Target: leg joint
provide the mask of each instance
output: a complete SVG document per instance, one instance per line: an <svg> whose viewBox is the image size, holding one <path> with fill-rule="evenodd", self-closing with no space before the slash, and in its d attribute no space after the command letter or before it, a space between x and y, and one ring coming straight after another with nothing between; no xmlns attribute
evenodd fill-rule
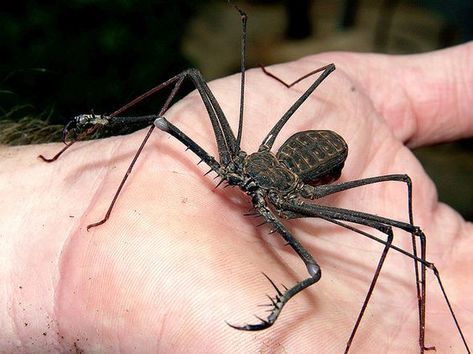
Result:
<svg viewBox="0 0 473 354"><path fill-rule="evenodd" d="M321 269L317 264L313 263L309 263L308 265L307 263L307 268L308 272L310 275L314 280L314 282L316 282L320 280L321 276Z"/></svg>

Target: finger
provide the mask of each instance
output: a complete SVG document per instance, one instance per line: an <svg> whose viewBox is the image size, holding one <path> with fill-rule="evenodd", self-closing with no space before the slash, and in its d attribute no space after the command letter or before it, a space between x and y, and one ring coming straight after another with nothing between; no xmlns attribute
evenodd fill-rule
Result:
<svg viewBox="0 0 473 354"><path fill-rule="evenodd" d="M370 97L375 107L384 118L397 137L411 146L417 146L449 141L473 136L473 112L471 105L473 98L473 42L461 45L438 51L423 54L399 56L392 56L373 54L331 53L324 54L342 70L348 73L355 81L357 87Z"/></svg>

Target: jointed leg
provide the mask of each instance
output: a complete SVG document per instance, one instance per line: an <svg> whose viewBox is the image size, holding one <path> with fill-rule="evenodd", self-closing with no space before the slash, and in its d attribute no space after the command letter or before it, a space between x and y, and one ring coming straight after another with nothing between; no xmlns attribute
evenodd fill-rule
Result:
<svg viewBox="0 0 473 354"><path fill-rule="evenodd" d="M115 112L101 120L99 124L113 124L118 126L127 124L127 119L116 116L133 106L139 102L166 87L174 83L174 86L165 103L157 116L129 117L134 122L147 122L151 123L166 112L185 78L190 78L196 87L200 95L208 113L215 135L220 157L220 161L224 164L228 164L239 150L239 146L237 146L235 137L222 110L199 71L195 69L190 69L181 73L141 95ZM87 229L103 224L108 220L115 203L144 146L149 138L155 126L156 125L152 125L135 155L122 180L103 219L95 223L88 225ZM49 160L43 157L43 160L50 162L56 160L75 141L73 141L63 149L55 156ZM85 120L83 115L75 124L75 129L81 129L80 124L86 124L90 125L90 121ZM220 165L214 160L210 166L213 170L217 171ZM204 161L210 161L207 154L202 152ZM95 127L85 130L86 134ZM83 139L83 134L79 134L78 137ZM194 144L196 150L198 145Z"/></svg>
<svg viewBox="0 0 473 354"><path fill-rule="evenodd" d="M377 282L380 273L388 252L391 246L393 239L393 234L392 227L383 225L381 223L371 222L370 226L379 230L387 235L387 240L384 248L378 263L373 277L359 313L354 326L351 333L345 349L345 354L348 353L356 333L366 309Z"/></svg>
<svg viewBox="0 0 473 354"><path fill-rule="evenodd" d="M104 217L97 222L87 225L87 232L91 228L96 227L105 223L109 219L111 212L126 181L131 173L134 166L136 162L148 140L151 134L154 129L154 126L151 126L148 131L145 137L141 143L140 146L134 156L132 161L129 166L117 189Z"/></svg>
<svg viewBox="0 0 473 354"><path fill-rule="evenodd" d="M464 335L462 331L444 288L438 271L433 264L425 260L425 234L416 226L402 222L366 213L356 211L313 204L301 203L301 201L280 202L273 198L274 204L282 210L287 210L294 213L295 217L318 217L342 226L386 245L386 243L378 238L344 223L342 221L352 222L373 227L372 222L380 223L386 226L399 228L413 234L421 239L421 258L393 245L389 245L389 248L393 249L413 259L416 263L418 262L422 264L423 269L428 268L433 271L439 285L452 317L466 349L469 354L470 351ZM421 353L425 350L430 350L435 347L424 347L424 336L422 336L419 343ZM425 296L421 300L423 303L421 307L423 309L422 314L424 317L423 323L425 324Z"/></svg>
<svg viewBox="0 0 473 354"><path fill-rule="evenodd" d="M298 83L311 76L319 72L326 70L327 66L322 67L314 70L300 77L291 83L289 84L284 81L280 78L270 72L262 65L260 65L260 67L265 74L270 77L281 83L283 85L288 88L290 88Z"/></svg>
<svg viewBox="0 0 473 354"><path fill-rule="evenodd" d="M133 158L133 159L120 183L120 184L104 217L97 222L87 225L87 231L91 228L104 224L109 219L111 212L126 181L131 173L136 162L154 129L154 124L149 129ZM148 91L130 102L112 114L112 118L116 115L130 108L142 100L148 97L177 80L177 82L160 111L164 113L168 108L181 85L185 77L178 77L176 76ZM127 124L125 120L123 124Z"/></svg>
<svg viewBox="0 0 473 354"><path fill-rule="evenodd" d="M202 99L207 111L214 130L221 161L226 164L232 158L234 153L230 150L235 149L235 138L221 109L218 103L208 87L199 71L195 69L189 69L144 94L131 102L125 106L127 109L138 102L166 86L166 84L177 80L177 82L163 107L160 112L159 116L165 113L175 95L186 77L190 77L194 83ZM142 150L155 126L154 124L149 130L145 138L141 144L119 186L103 219L87 226L87 231L92 227L101 225L107 221L118 197ZM216 171L219 164L214 160L210 167ZM119 113L124 111L123 108L117 111ZM202 155L208 156L207 152ZM207 162L208 158L202 159ZM198 145L193 143L196 147Z"/></svg>
<svg viewBox="0 0 473 354"><path fill-rule="evenodd" d="M383 224L384 223L374 220L367 220L361 217L353 215L341 219L351 222L371 227L387 235L387 241L380 240L385 246L379 260L373 277L359 313L346 346L345 353L348 353L349 350L356 333L373 292L380 273L388 252L391 247L393 239L393 235L392 226ZM338 224L343 226L342 223L337 222L338 217L336 215L332 215L323 217L314 213L307 212L305 216L318 216L324 219ZM353 231L358 229L351 227Z"/></svg>
<svg viewBox="0 0 473 354"><path fill-rule="evenodd" d="M393 174L391 175L379 176L351 181L343 183L317 186L304 185L301 195L306 198L313 199L317 199L332 194L350 189L372 184L391 181L396 181L406 183L407 189L408 216L410 225L414 226L412 204L412 183L410 177L405 174ZM418 262L414 260L414 266L416 287L416 291L418 300L419 322L419 337L420 345L424 347L425 325L426 281L425 283L426 272L425 265L421 263L421 272L419 278L419 269ZM424 251L424 256L420 258L425 259L426 240L423 233L417 236L420 241L421 252ZM416 235L411 231L405 230L411 233L411 239L413 252L413 256L417 257Z"/></svg>
<svg viewBox="0 0 473 354"><path fill-rule="evenodd" d="M287 122L297 110L313 92L328 76L331 72L335 70L335 64L329 64L312 72L300 79L295 82L298 82L304 78L318 72L322 71L322 73L314 82L300 97L288 110L278 121L265 138L259 148L259 151L270 150L276 138L281 130ZM277 78L271 74L271 78ZM265 69L264 73L268 73ZM277 81L282 82L282 79Z"/></svg>

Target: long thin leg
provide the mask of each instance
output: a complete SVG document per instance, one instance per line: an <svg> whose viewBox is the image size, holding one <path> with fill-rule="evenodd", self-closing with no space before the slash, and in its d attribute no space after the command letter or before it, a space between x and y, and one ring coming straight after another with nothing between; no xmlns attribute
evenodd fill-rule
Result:
<svg viewBox="0 0 473 354"><path fill-rule="evenodd" d="M197 89L203 101L208 113L213 126L215 135L216 135L220 158L220 162L225 165L229 163L236 155L240 149L236 142L236 139L222 110L218 102L211 91L200 72L196 69L190 69L186 71L187 75L191 78ZM219 139L219 134L222 137Z"/></svg>
<svg viewBox="0 0 473 354"><path fill-rule="evenodd" d="M87 225L87 231L91 228L104 224L109 218L120 193L125 183L132 171L135 164L154 129L154 124L149 129L146 135L141 144L134 156L132 161L129 166L117 189L104 217L97 222ZM164 88L166 83L171 83L177 80L177 82L167 99L164 105L161 110L161 112L165 112L168 108L177 92L184 79L183 77L177 79L175 77L168 80L167 82L157 86L132 101L112 114L112 116L120 113L131 107L145 98Z"/></svg>
<svg viewBox="0 0 473 354"><path fill-rule="evenodd" d="M383 224L370 221L369 226L377 229L387 235L387 240L384 247L383 251L379 260L368 290L357 318L356 321L346 345L345 354L348 353L359 326L375 287L380 273L388 252L391 246L393 239L393 234L392 227L383 225Z"/></svg>
<svg viewBox="0 0 473 354"><path fill-rule="evenodd" d="M470 353L470 350L463 333L461 330L460 325L456 317L453 312L453 308L446 294L446 291L441 280L440 275L438 270L433 263L429 262L425 260L425 252L422 259L400 248L390 244L389 248L397 251L419 263L432 270L437 280L450 312L451 313L462 340L463 343L468 354ZM352 226L334 219L318 216L318 217L323 219L329 222L336 224L358 233L373 240L386 245L385 241L377 237L367 233ZM424 347L423 342L419 342L422 353L423 350L435 350L435 347ZM423 233L420 229L421 237L425 239Z"/></svg>
<svg viewBox="0 0 473 354"><path fill-rule="evenodd" d="M315 81L301 96L278 121L265 138L259 148L259 151L263 151L270 150L277 136L283 127L292 116L297 110L305 101L312 93L328 76L331 72L335 70L335 64L329 64L311 73L323 71L322 73ZM276 76L272 75L270 76L274 78Z"/></svg>
<svg viewBox="0 0 473 354"><path fill-rule="evenodd" d="M155 127L167 132L175 137L182 142L192 151L197 155L214 171L220 175L221 171L220 164L211 156L191 139L176 127L169 122L163 117L157 117L156 115L155 124L149 130L127 171L119 186L103 219L87 226L87 230L100 225L106 222L110 216L111 212L120 192L121 191L126 180L131 172L134 165L138 157L145 145L150 135Z"/></svg>
<svg viewBox="0 0 473 354"><path fill-rule="evenodd" d="M316 69L300 77L291 83L289 84L284 81L280 78L268 71L265 66L261 65L260 66L261 70L268 76L274 79L279 82L287 88L290 88L298 83L311 76L315 74L324 70L325 70L326 66Z"/></svg>
<svg viewBox="0 0 473 354"><path fill-rule="evenodd" d="M183 80L179 74L156 86L126 104L114 112L109 116L107 116L107 120L110 119L127 110L148 97L156 93L174 82L178 81L162 108L160 112L165 113L171 102ZM90 119L85 118L89 115L84 114L74 118L65 125L63 132L63 140L67 145L51 158L47 158L42 155L37 156L46 162L52 162L56 160L71 146L76 142L81 140L88 136L95 131L98 125L91 128L85 129L79 133L76 139L67 144L66 141L69 134L69 128L72 124L77 128L73 128L79 130L82 123L90 123ZM91 118L95 120L92 113ZM122 123L126 125L126 122Z"/></svg>
<svg viewBox="0 0 473 354"><path fill-rule="evenodd" d="M364 300L360 311L356 320L346 346L345 353L349 353L348 352L358 329L375 287L380 273L388 252L391 247L393 239L393 234L391 226L387 226L380 222L373 220L366 220L366 219L354 216L350 216L349 221L355 223L365 225L374 228L387 235L387 241L382 242L385 246L382 253L377 265L375 272ZM337 218L333 217L333 219L329 217L323 219L330 221Z"/></svg>
<svg viewBox="0 0 473 354"><path fill-rule="evenodd" d="M221 160L224 164L229 162L229 159L233 158L233 154L228 149L228 141L235 141L234 136L220 107L204 80L200 72L196 69L189 69L166 82L177 81L165 104L161 110L160 115L164 114L185 78L190 77L194 83L201 97L209 115L214 131ZM105 223L109 219L112 210L124 185L155 126L152 125L136 153L121 182L104 217L100 220L87 226L87 230ZM206 156L204 159L214 171L219 171L220 166L212 157L212 161L210 161L208 153L203 152L196 152L197 155L201 154ZM128 108L133 104L140 101L139 98L143 97L147 97L152 93L158 92L156 87L126 105ZM154 118L153 116L145 116L144 119ZM123 112L123 108L116 112ZM164 88L163 84L157 87ZM192 143L197 147L199 146L193 142ZM122 122L126 125L126 120ZM136 121L137 117L132 118ZM162 129L163 127L156 125Z"/></svg>
<svg viewBox="0 0 473 354"><path fill-rule="evenodd" d="M50 158L48 158L41 154L37 156L39 158L45 162L50 163L55 161L67 150L76 142L74 141L73 141L68 144L67 144L57 153L52 157Z"/></svg>
<svg viewBox="0 0 473 354"><path fill-rule="evenodd" d="M198 91L207 110L215 134L221 162L227 165L239 150L234 135L222 110L203 78L200 72L196 69L190 69L181 73L141 95L107 117L111 124L118 126L127 124L127 120L122 117L115 117L139 102L164 88L169 85L175 83L172 91L169 95L158 116L164 114L167 110L185 78L190 77ZM155 126L152 125L136 153L121 182L104 217L100 220L87 226L87 230L105 223L109 217L117 199L141 152L148 140ZM48 162L55 160L68 148L69 144L51 159L41 158ZM76 124L76 129L80 129L80 124L86 124L79 120ZM135 122L139 122L139 117L128 117ZM143 116L143 121L149 121L149 118L154 116ZM90 123L86 119L85 123ZM73 140L70 145L75 142Z"/></svg>
<svg viewBox="0 0 473 354"><path fill-rule="evenodd" d="M394 227L399 228L420 237L421 241L421 259L403 250L391 245L390 248L394 249L408 256L426 267L432 270L438 282L445 300L447 304L452 317L466 349L470 353L468 345L442 283L439 272L433 264L425 260L426 251L425 250L425 235L419 227L402 222L366 213L340 208L331 207L305 203L301 200L291 201L281 201L276 198L272 198L272 201L279 209L291 211L300 217L318 217L336 223L334 220L341 220L370 226L370 222L377 222ZM433 349L433 347L427 348L424 345L424 337L422 337L419 342L421 351ZM359 230L355 230L349 226L349 228L366 236L367 234ZM423 305L423 316L425 316L425 302ZM371 239L376 239L373 235ZM343 226L345 224L339 223ZM425 317L423 322L425 324ZM424 301L425 297L422 300Z"/></svg>
<svg viewBox="0 0 473 354"><path fill-rule="evenodd" d="M91 228L96 227L105 223L109 218L111 214L112 210L125 183L131 173L134 166L136 162L148 140L151 134L154 129L154 126L151 126L148 131L140 146L134 156L132 161L129 166L117 189L104 217L97 222L87 225L87 232Z"/></svg>
<svg viewBox="0 0 473 354"><path fill-rule="evenodd" d="M185 79L190 78L198 91L206 108L215 134L221 162L225 164L229 163L239 150L236 145L236 139L220 106L204 79L201 73L196 69L188 69L169 79L165 82L149 90L105 118L117 126L127 124L126 120L120 119L117 115L122 113L146 98L158 92L168 86L174 84L173 89L157 116L161 116L166 112ZM90 125L90 119L84 119L86 115L82 115L75 118L76 120L74 129L78 130L86 124ZM113 119L120 120L120 123L114 123ZM130 120L136 120L136 117L129 117ZM67 130L65 127L65 134L67 135ZM86 136L79 135L83 138ZM59 153L55 158L59 157Z"/></svg>
<svg viewBox="0 0 473 354"><path fill-rule="evenodd" d="M357 180L336 184L331 184L316 186L304 185L301 191L301 195L306 198L313 199L321 198L328 195L354 188L377 183L391 181L396 181L406 183L407 189L408 215L410 225L414 226L412 203L412 183L410 177L405 174L390 174L392 175L379 176ZM425 315L426 293L426 273L425 265L421 264L421 272L419 278L419 263L414 260L414 264L416 291L418 300L419 322L419 337L420 345L423 346L425 334ZM411 239L413 255L417 257L416 235L411 232ZM426 249L425 236L419 236L422 251Z"/></svg>
<svg viewBox="0 0 473 354"><path fill-rule="evenodd" d="M385 253L386 249L391 248L400 252L414 259L414 261L418 261L424 264L429 264L426 261L410 254L406 251L392 245L392 240L393 236L391 227L388 227L389 229L388 241L385 241L368 233L358 229L357 228L337 220L325 217L319 217L327 221L346 228L350 230L358 233L385 245L382 256L384 261L387 252ZM355 335L358 326L361 321L363 315L375 286L374 279L377 279L381 270L381 268L378 263L378 266L376 270L368 292L363 303L363 306L357 319L354 327L351 333L345 350L345 354L348 353L350 347ZM424 351L424 349L435 349L435 347L425 348L422 344L420 351L422 354Z"/></svg>
<svg viewBox="0 0 473 354"><path fill-rule="evenodd" d="M246 64L246 52L247 30L247 14L234 4L234 6L239 13L241 18L242 24L241 42L240 65L241 80L240 85L240 107L238 128L236 142L237 146L240 146L241 142L243 125L244 105L245 80Z"/></svg>

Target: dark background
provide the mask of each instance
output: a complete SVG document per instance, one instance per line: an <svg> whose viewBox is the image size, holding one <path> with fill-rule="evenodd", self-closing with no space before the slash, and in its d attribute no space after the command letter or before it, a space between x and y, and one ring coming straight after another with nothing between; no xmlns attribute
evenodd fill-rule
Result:
<svg viewBox="0 0 473 354"><path fill-rule="evenodd" d="M61 126L73 116L93 109L98 113L109 113L146 90L191 66L198 67L209 80L239 71L240 17L227 2L206 0L190 1L69 0L65 1L27 1L3 2L0 6L0 44L1 48L0 75L0 143L19 144L56 141L60 138ZM473 39L473 2L469 0L436 0L426 1L400 0L268 1L236 1L249 15L248 67L286 61L325 50L343 50L402 54L423 52L445 47ZM468 220L473 220L473 160L471 140L414 151L438 185L440 198L458 209ZM157 96L139 107L136 113L158 112L162 102Z"/></svg>

